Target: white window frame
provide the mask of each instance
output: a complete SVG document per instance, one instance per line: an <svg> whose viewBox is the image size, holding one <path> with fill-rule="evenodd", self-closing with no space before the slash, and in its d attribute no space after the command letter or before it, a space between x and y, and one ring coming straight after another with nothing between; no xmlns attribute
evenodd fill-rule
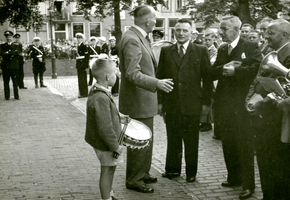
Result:
<svg viewBox="0 0 290 200"><path fill-rule="evenodd" d="M52 31L53 29L53 40L55 40L55 33L65 33L65 38L68 39L68 24L67 23L63 23L65 24L65 30L63 31L55 31L55 23L54 23L53 27Z"/></svg>
<svg viewBox="0 0 290 200"><path fill-rule="evenodd" d="M72 22L71 24L71 28L72 38L73 38L77 37L74 35L73 25L76 24L83 24L83 34L86 35L86 33L85 29L86 31L85 27L85 23L83 22Z"/></svg>
<svg viewBox="0 0 290 200"><path fill-rule="evenodd" d="M89 37L91 37L91 24L100 24L100 36L99 37L103 36L102 35L102 23L100 22L90 22L89 25L88 29L89 33Z"/></svg>

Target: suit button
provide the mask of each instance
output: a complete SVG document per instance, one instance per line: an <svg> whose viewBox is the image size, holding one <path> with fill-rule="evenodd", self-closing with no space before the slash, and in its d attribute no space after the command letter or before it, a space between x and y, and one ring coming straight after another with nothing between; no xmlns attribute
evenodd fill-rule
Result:
<svg viewBox="0 0 290 200"><path fill-rule="evenodd" d="M181 85L181 83L178 84Z"/></svg>

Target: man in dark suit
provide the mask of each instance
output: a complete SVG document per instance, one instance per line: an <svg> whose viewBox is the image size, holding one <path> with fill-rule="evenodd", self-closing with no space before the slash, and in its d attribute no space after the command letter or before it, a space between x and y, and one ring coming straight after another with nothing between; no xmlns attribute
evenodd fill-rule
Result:
<svg viewBox="0 0 290 200"><path fill-rule="evenodd" d="M46 70L45 63L45 53L44 49L42 45L40 45L40 39L39 37L35 37L34 36L33 41L34 44L29 47L29 51L30 55L33 60L32 62L35 85L35 88L38 88L38 76L39 74L40 87L46 87L43 82L43 75Z"/></svg>
<svg viewBox="0 0 290 200"><path fill-rule="evenodd" d="M134 25L129 30L125 32L119 44L119 53L121 77L121 83L119 97L119 108L120 112L143 123L149 127L153 134L153 118L157 113L157 96L156 92L157 88L164 91L169 92L172 90L172 81L168 79L158 80L155 76L155 71L157 64L154 56L150 47L148 35L152 30L156 23L156 13L153 7L145 5L137 7L134 11ZM149 173L151 167L153 140L151 140L149 145L142 149L127 149L126 187L143 193L150 193L154 192L154 189L146 184L157 182L157 177L151 177Z"/></svg>
<svg viewBox="0 0 290 200"><path fill-rule="evenodd" d="M88 49L86 45L85 45L83 41L84 40L84 36L82 33L78 33L77 32L76 37L78 41L77 51L76 64L78 80L79 92L79 98L84 98L88 96L87 75L87 73L86 71L88 67Z"/></svg>
<svg viewBox="0 0 290 200"><path fill-rule="evenodd" d="M91 44L90 45L88 48L88 54L90 59L97 58L100 53L100 46L97 45L97 38L93 36L90 39ZM88 85L91 86L93 82L93 76L91 70L92 69L89 69L89 81ZM88 67L90 68L90 66Z"/></svg>
<svg viewBox="0 0 290 200"><path fill-rule="evenodd" d="M165 171L161 176L171 178L180 175L181 171L182 155L182 141L184 142L185 152L186 170L187 182L194 182L196 177L198 161L199 126L201 111L209 111L209 107L211 103L211 97L213 86L210 76L210 69L211 65L208 51L206 47L192 43L190 42L191 30L191 21L187 19L179 19L175 27L175 36L178 43L164 47L161 50L157 74L156 77L160 79L168 78L172 79L175 87L169 94L162 91L158 91L158 101L159 113L165 117L167 133L167 151ZM203 90L201 87L201 79L203 83Z"/></svg>
<svg viewBox="0 0 290 200"><path fill-rule="evenodd" d="M24 86L24 71L23 67L24 63L23 50L22 44L20 42L20 34L15 34L13 37L15 40L14 44L18 47L18 53L19 51L18 60L18 65L19 67L17 77L17 82L20 89L26 89L28 88Z"/></svg>
<svg viewBox="0 0 290 200"><path fill-rule="evenodd" d="M2 69L3 77L4 88L5 98L6 100L10 100L10 88L9 86L10 78L12 79L14 92L14 98L19 101L18 87L16 77L17 79L18 67L18 57L19 55L18 48L14 43L13 45L12 40L13 32L9 31L4 31L4 35L6 38L6 43L0 45L0 55L2 58L2 62L0 68L1 71Z"/></svg>
<svg viewBox="0 0 290 200"><path fill-rule="evenodd" d="M290 99L280 100L277 102L267 96L269 92L268 93L256 78L251 86L247 98L247 102L255 93L260 95L264 98L254 105L252 122L253 130L256 136L255 141L256 153L260 176L260 177L264 200L283 199L290 199L290 148L289 141L281 141L281 135L282 131L288 131L288 135L290 134L289 123L290 125L289 117L287 122L283 116L283 111L289 114L290 108ZM269 47L273 49L277 52L278 62L275 63L277 64L281 63L285 68L290 69L290 45L289 41L290 33L290 23L283 19L278 19L269 23L265 36ZM283 77L286 75L267 67L267 59L266 57L261 66L261 72L257 78L261 76L264 77L277 78L278 76ZM288 79L290 79L289 75L290 71L288 71Z"/></svg>
<svg viewBox="0 0 290 200"><path fill-rule="evenodd" d="M220 25L219 33L222 39L226 43L219 48L217 58L211 69L211 73L214 80L218 80L215 96L214 109L215 119L215 123L218 123L220 130L222 142L224 157L228 173L227 181L221 184L225 187L231 187L242 184L242 191L240 195L240 199L245 199L250 197L254 191L255 187L254 176L254 153L253 144L254 134L250 131L249 120L250 117L245 108L245 100L249 87L253 81L257 73L261 59L259 48L257 43L248 41L239 37L241 22L239 18L235 16L224 17Z"/></svg>

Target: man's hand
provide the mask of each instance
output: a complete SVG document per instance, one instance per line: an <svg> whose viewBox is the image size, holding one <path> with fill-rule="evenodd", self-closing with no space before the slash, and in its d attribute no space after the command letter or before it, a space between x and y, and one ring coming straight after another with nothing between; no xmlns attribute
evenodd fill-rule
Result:
<svg viewBox="0 0 290 200"><path fill-rule="evenodd" d="M235 73L235 67L237 67L241 65L241 62L239 61L232 61L224 65L223 70L223 75L226 76L233 76Z"/></svg>
<svg viewBox="0 0 290 200"><path fill-rule="evenodd" d="M113 157L117 159L119 156L119 154L120 156L123 150L123 146L121 145L119 145L118 149L113 153Z"/></svg>
<svg viewBox="0 0 290 200"><path fill-rule="evenodd" d="M171 92L173 88L174 83L173 83L172 79L161 79L163 80L158 80L157 87L159 89L167 93Z"/></svg>

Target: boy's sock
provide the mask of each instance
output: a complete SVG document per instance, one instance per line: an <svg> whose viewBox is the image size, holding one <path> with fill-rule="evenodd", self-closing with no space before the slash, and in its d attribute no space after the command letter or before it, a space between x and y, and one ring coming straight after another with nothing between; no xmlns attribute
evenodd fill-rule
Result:
<svg viewBox="0 0 290 200"><path fill-rule="evenodd" d="M112 190L111 189L110 196L114 196L114 191Z"/></svg>

